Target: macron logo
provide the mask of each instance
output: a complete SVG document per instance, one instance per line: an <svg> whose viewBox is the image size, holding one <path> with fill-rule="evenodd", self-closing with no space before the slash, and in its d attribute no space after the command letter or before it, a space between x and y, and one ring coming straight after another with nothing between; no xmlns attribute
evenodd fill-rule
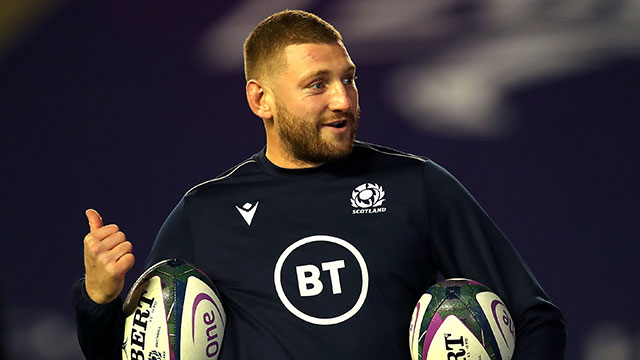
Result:
<svg viewBox="0 0 640 360"><path fill-rule="evenodd" d="M249 202L246 203L241 207L236 206L236 208L240 214L249 226L250 226L253 218L256 212L259 202L258 200L255 204L247 203Z"/></svg>

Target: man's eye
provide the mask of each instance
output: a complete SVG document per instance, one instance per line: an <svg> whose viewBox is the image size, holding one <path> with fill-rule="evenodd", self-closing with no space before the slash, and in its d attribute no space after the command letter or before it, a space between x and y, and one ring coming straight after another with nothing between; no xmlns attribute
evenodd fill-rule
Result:
<svg viewBox="0 0 640 360"><path fill-rule="evenodd" d="M320 82L317 82L312 84L311 83L310 88L315 89L322 89L324 87L324 83Z"/></svg>
<svg viewBox="0 0 640 360"><path fill-rule="evenodd" d="M354 84L357 78L356 76L354 76L346 78L343 80L344 84L350 84L348 85Z"/></svg>

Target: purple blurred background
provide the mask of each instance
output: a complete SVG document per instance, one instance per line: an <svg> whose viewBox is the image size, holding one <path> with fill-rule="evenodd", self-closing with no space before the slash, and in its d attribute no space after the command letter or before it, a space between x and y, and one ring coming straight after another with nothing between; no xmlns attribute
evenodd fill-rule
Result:
<svg viewBox="0 0 640 360"><path fill-rule="evenodd" d="M160 224L186 190L211 178L261 149L265 142L262 125L245 104L241 42L262 18L287 7L314 11L341 30L358 71L362 116L358 138L430 157L451 171L466 185L519 250L553 300L563 309L570 334L567 359L640 360L640 313L638 309L639 199L638 105L640 97L640 4L639 0L568 0L561 2L522 0L461 1L377 0L321 1L247 0L228 3L198 0L181 3L166 1L136 1L10 0L0 3L0 118L2 122L2 216L3 252L1 289L5 359L82 359L76 338L69 286L83 274L82 240L88 229L83 211L90 206L98 210L106 221L118 223L132 241L138 262L128 278L127 289L138 275Z"/></svg>

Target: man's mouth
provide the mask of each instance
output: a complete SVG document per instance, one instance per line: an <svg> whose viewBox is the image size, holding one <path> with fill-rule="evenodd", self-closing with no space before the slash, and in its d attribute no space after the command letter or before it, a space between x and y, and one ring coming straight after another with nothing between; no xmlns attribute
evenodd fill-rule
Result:
<svg viewBox="0 0 640 360"><path fill-rule="evenodd" d="M336 128L342 128L346 126L347 124L347 120L342 120L340 121L336 121L324 124L326 125L324 126L328 126Z"/></svg>

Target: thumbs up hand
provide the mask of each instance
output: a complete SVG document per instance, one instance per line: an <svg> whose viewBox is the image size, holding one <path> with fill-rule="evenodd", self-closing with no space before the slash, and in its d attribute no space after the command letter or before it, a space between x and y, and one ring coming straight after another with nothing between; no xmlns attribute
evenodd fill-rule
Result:
<svg viewBox="0 0 640 360"><path fill-rule="evenodd" d="M90 209L85 212L89 223L90 231L84 238L84 259L86 275L85 280L85 287L88 295L94 302L102 304L111 302L118 297L124 286L125 273L133 267L135 260L132 250L132 244L127 240L125 235L116 224L103 226L103 221L97 211Z"/></svg>

